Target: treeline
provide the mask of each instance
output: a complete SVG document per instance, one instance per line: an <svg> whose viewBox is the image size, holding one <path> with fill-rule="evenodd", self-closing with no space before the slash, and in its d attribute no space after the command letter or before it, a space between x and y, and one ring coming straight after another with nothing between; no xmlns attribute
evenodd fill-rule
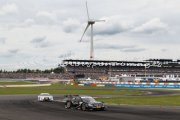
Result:
<svg viewBox="0 0 180 120"><path fill-rule="evenodd" d="M0 70L0 73L64 73L65 72L65 68L63 67L59 67L57 68L47 69L43 70L35 69L37 70L27 69L19 69L15 71L12 71Z"/></svg>

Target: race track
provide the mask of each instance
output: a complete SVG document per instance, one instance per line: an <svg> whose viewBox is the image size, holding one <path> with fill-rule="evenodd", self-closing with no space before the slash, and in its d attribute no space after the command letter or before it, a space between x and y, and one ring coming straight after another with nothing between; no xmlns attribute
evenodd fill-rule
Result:
<svg viewBox="0 0 180 120"><path fill-rule="evenodd" d="M64 104L61 102L38 102L37 100L37 96L35 95L3 95L5 96L0 96L0 120L180 120L180 107L168 107L146 106L130 106L126 105L114 106L107 106L109 107L107 111L83 111L72 109L68 110L64 108ZM56 96L55 99L57 100L61 100L63 96Z"/></svg>

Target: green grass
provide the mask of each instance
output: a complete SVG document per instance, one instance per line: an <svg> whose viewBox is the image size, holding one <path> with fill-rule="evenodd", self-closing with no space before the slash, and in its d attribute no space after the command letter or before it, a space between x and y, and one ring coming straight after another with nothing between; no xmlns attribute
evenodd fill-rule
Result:
<svg viewBox="0 0 180 120"><path fill-rule="evenodd" d="M60 84L54 84L50 86L38 87L25 87L27 88L22 87L18 87L14 88L13 87L9 88L5 88L5 87L0 88L0 93L1 95L10 94L38 94L42 92L47 92L53 94L80 94L97 95L119 95L117 96L124 95L138 95L145 94L145 92L139 90L129 89L120 89L113 87L106 88L102 87L94 87L88 86L84 87L78 86L71 86L67 85L67 86Z"/></svg>
<svg viewBox="0 0 180 120"><path fill-rule="evenodd" d="M34 82L26 81L0 81L0 85L21 85L32 84L36 84Z"/></svg>
<svg viewBox="0 0 180 120"><path fill-rule="evenodd" d="M0 95L20 94L39 94L43 92L47 92L51 94L63 94L61 95L68 94L76 94L95 95L106 95L111 97L111 98L97 98L97 100L102 101L109 104L121 104L140 105L153 105L172 106L180 106L180 95L160 96L137 96L140 95L145 94L147 93L140 89L137 89L121 88L113 87L102 87L82 86L74 86L59 84L52 84L51 86L37 87L9 87L11 88L4 87L0 87ZM11 82L0 82L0 85L14 84L16 85L33 84L30 82L26 83L28 82L22 81L15 82L9 81ZM114 95L117 97L112 97Z"/></svg>
<svg viewBox="0 0 180 120"><path fill-rule="evenodd" d="M168 106L180 106L180 95L171 95L167 96L130 96L132 97L128 96L117 97L111 98L99 98L96 100L102 101L106 102L104 103L113 104L122 104L137 105L153 105Z"/></svg>

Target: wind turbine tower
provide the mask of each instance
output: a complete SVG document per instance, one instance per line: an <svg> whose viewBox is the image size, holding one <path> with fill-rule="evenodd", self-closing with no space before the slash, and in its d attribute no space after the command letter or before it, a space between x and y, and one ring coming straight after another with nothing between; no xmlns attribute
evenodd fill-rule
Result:
<svg viewBox="0 0 180 120"><path fill-rule="evenodd" d="M94 50L93 37L93 25L97 22L103 22L106 20L98 20L90 19L88 8L87 1L86 2L86 6L87 16L88 18L87 25L80 40L80 42L81 42L84 36L84 35L89 27L90 25L91 27L91 35L90 48L90 60L94 60Z"/></svg>

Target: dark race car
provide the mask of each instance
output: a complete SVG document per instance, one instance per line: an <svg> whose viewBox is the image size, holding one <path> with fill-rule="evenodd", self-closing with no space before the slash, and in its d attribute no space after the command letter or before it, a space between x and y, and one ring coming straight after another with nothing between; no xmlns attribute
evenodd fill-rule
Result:
<svg viewBox="0 0 180 120"><path fill-rule="evenodd" d="M89 96L73 95L65 95L64 101L65 103L65 108L68 109L73 108L80 109L84 111L89 110L104 110L106 109L105 105L101 102L95 100L93 97Z"/></svg>

